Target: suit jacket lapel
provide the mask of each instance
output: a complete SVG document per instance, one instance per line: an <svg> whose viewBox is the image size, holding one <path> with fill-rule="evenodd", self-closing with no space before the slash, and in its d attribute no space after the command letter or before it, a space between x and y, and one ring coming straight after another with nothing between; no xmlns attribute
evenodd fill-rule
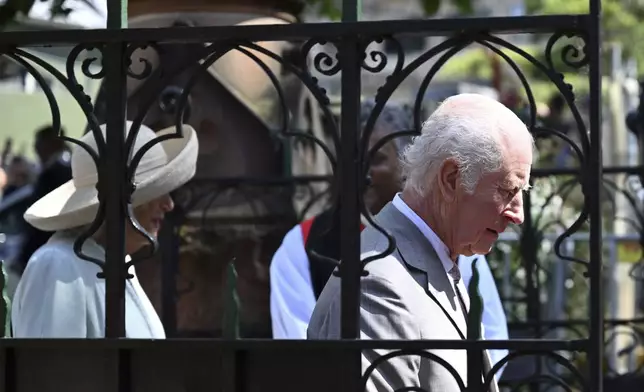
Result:
<svg viewBox="0 0 644 392"><path fill-rule="evenodd" d="M381 226L389 230L396 240L397 251L414 279L423 287L430 298L435 301L458 332L462 339L466 338L467 331L466 324L466 315L463 314L451 282L439 257L429 241L416 226L395 207L392 203L388 203L375 218ZM470 307L468 292L462 280L458 283L468 312ZM488 352L484 350L483 367L489 371L491 362ZM499 392L495 378L490 386L490 392Z"/></svg>
<svg viewBox="0 0 644 392"><path fill-rule="evenodd" d="M394 235L398 252L414 278L425 290L430 297L436 302L458 331L461 338L465 339L466 333L466 322L451 282L439 257L429 241L415 225L392 204L388 203L378 215L376 219ZM462 293L467 297L467 290Z"/></svg>

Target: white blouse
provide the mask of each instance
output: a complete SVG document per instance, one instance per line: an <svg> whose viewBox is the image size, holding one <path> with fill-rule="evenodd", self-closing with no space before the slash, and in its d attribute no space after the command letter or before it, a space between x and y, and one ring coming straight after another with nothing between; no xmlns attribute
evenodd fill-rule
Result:
<svg viewBox="0 0 644 392"><path fill-rule="evenodd" d="M13 300L11 313L13 337L18 338L103 338L105 334L105 280L97 278L100 268L96 265L78 258L73 251L74 242L80 232L79 228L55 233L46 244L37 250L30 259L17 287ZM125 296L126 337L144 339L165 339L165 334L162 323L137 278L133 266L129 272L135 276L127 281ZM92 239L88 239L83 246L83 253L100 260L104 260L105 250Z"/></svg>

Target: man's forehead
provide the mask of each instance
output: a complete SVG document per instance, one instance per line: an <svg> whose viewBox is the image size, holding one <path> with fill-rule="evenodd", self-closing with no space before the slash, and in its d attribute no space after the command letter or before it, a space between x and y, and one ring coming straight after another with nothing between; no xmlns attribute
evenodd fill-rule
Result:
<svg viewBox="0 0 644 392"><path fill-rule="evenodd" d="M529 182L531 165L525 164L520 165L515 165L508 170L504 171L504 177L501 184L511 187L525 187Z"/></svg>
<svg viewBox="0 0 644 392"><path fill-rule="evenodd" d="M528 182L533 158L532 149L526 147L524 148L515 148L504 151L504 159L503 170L508 176L520 181Z"/></svg>

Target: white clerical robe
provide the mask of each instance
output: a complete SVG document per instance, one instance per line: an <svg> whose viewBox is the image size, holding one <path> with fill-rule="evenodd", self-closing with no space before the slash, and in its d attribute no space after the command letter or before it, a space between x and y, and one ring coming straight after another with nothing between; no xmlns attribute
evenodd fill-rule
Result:
<svg viewBox="0 0 644 392"><path fill-rule="evenodd" d="M73 243L81 231L76 229L55 233L48 242L33 254L16 289L12 306L12 329L14 338L103 338L105 334L105 280L97 278L100 268L96 265L78 258L73 251ZM126 309L125 314L126 338L157 339L165 338L164 329L158 316L137 278L133 266L129 272L136 276L126 282L125 303ZM104 260L104 249L91 239L87 239L83 247L83 253L100 260Z"/></svg>

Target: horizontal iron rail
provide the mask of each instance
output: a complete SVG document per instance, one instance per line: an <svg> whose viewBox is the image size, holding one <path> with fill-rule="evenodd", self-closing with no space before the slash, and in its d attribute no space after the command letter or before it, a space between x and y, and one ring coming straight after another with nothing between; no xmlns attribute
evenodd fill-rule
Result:
<svg viewBox="0 0 644 392"><path fill-rule="evenodd" d="M589 14L578 14L576 15L553 15L510 17L428 19L416 20L394 20L334 23L301 23L281 25L218 26L200 27L107 29L5 32L0 33L0 46L28 46L75 45L79 43L150 42L204 42L226 40L277 41L315 38L326 39L333 39L348 35L378 36L420 34L441 36L454 34L460 31L472 31L493 32L499 34L531 33L578 30L586 30L591 27Z"/></svg>
<svg viewBox="0 0 644 392"><path fill-rule="evenodd" d="M331 349L335 350L358 349L390 349L394 350L403 349L407 350L420 349L454 349L458 350L477 349L493 349L508 348L514 350L537 351L583 351L588 345L588 339L568 340L542 339L516 339L504 341L484 340L475 341L461 340L319 340L301 340L251 339L232 340L214 339L170 339L166 340L110 339L0 339L0 349L11 348L22 349L63 349L67 350L84 349L206 349L250 350L263 349Z"/></svg>

